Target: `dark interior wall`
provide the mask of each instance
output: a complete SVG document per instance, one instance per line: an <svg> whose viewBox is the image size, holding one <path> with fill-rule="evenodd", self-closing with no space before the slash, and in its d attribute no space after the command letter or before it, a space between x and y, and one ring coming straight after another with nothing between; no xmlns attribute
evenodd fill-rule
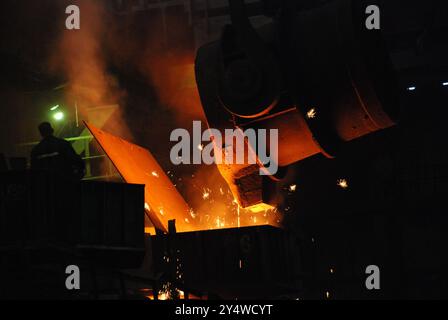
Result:
<svg viewBox="0 0 448 320"><path fill-rule="evenodd" d="M445 231L448 225L446 192L448 188L448 152L444 146L442 111L448 100L448 89L435 81L432 86L420 87L416 93L404 91L402 101L403 105L402 120L396 127L351 143L337 159L331 160L318 156L295 165L297 190L289 205L295 209L286 218L285 225L303 235L309 255L305 262L312 275L309 294L314 297L322 297L327 290L336 298L409 298L413 299L432 298L446 298L448 279L444 271L448 265L447 245L448 237ZM366 266L374 264L381 268L381 291L367 291L364 286ZM338 187L336 181L341 178L347 179L349 187L345 190ZM429 105L432 111L425 116L420 110ZM331 267L336 271L330 275Z"/></svg>
<svg viewBox="0 0 448 320"><path fill-rule="evenodd" d="M58 79L48 74L46 66L47 59L56 40L56 36L59 32L57 26L63 17L57 13L62 2L56 3L50 0L34 1L19 0L15 1L6 0L1 2L0 19L0 64L2 72L0 79L0 95L1 99L0 116L2 123L0 127L0 149L18 156L14 148L14 144L37 139L38 135L35 126L31 127L29 123L35 123L42 115L39 107L51 101L51 94L42 95L41 90L47 90L58 83Z"/></svg>

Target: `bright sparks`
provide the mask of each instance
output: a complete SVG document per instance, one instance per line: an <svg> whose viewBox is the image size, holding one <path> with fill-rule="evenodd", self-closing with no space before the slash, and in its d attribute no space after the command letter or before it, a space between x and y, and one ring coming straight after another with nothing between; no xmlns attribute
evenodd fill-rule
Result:
<svg viewBox="0 0 448 320"><path fill-rule="evenodd" d="M189 212L191 217L194 219L195 219L197 215L194 211L194 210L190 208Z"/></svg>
<svg viewBox="0 0 448 320"><path fill-rule="evenodd" d="M161 293L160 295L159 293L158 300L168 300L168 295L165 293Z"/></svg>
<svg viewBox="0 0 448 320"><path fill-rule="evenodd" d="M157 178L159 178L159 174L155 171L152 171L151 175L152 173L152 177L153 176Z"/></svg>
<svg viewBox="0 0 448 320"><path fill-rule="evenodd" d="M315 108L310 109L307 113L307 118L312 119L313 119L317 116L317 112Z"/></svg>
<svg viewBox="0 0 448 320"><path fill-rule="evenodd" d="M216 224L218 228L224 228L225 226L224 220L223 222L219 217L218 217L216 221Z"/></svg>
<svg viewBox="0 0 448 320"><path fill-rule="evenodd" d="M340 179L337 181L337 185L343 189L347 189L349 187L348 182L346 179Z"/></svg>
<svg viewBox="0 0 448 320"><path fill-rule="evenodd" d="M203 192L202 196L204 200L206 200L210 198L210 191L211 193L210 189L204 189Z"/></svg>

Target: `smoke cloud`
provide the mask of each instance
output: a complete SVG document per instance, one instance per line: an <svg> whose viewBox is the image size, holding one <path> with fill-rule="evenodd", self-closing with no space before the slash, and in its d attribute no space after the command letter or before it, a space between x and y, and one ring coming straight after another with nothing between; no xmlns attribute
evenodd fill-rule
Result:
<svg viewBox="0 0 448 320"><path fill-rule="evenodd" d="M119 85L116 78L108 69L106 44L103 37L107 32L107 26L110 20L102 1L79 0L74 2L65 2L66 5L73 4L79 6L81 14L81 30L67 30L61 27L61 31L58 40L49 60L49 68L52 73L64 75L67 82L63 89L66 102L73 107L76 103L80 118L90 121L95 121L95 119L89 119L88 109L111 104L120 104L124 100L126 93ZM128 137L132 137L128 128L124 125L123 116L123 107L115 111L113 128L115 133Z"/></svg>

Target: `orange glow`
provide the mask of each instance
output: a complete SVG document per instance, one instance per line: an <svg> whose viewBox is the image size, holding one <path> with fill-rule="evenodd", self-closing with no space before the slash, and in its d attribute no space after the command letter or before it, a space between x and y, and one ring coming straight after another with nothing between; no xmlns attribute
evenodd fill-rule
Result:
<svg viewBox="0 0 448 320"><path fill-rule="evenodd" d="M261 203L246 209L241 208L230 190L224 185L219 185L219 182L209 184L215 180L205 168L193 175L195 181L202 180L201 185L195 187L196 191L193 195L196 199L197 211L189 206L160 166L148 150L105 132L91 125L86 123L87 126L124 179L128 183L141 184L145 185L145 196L144 209L153 225L145 225L145 233L155 234L155 228L167 232L169 220L176 219L176 231L182 232L251 226L264 225L280 226L282 218L274 207ZM219 174L217 169L215 174ZM198 179L199 175L203 179Z"/></svg>
<svg viewBox="0 0 448 320"><path fill-rule="evenodd" d="M204 189L202 196L204 200L205 200L209 199L210 195L210 189Z"/></svg>
<svg viewBox="0 0 448 320"><path fill-rule="evenodd" d="M269 225L277 227L281 226L282 216L274 207L262 203L248 208L242 208L229 188L222 179L218 170L214 167L202 167L191 179L189 183L196 192L190 192L188 198L195 208L194 214L197 217L199 230L210 230L265 225Z"/></svg>
<svg viewBox="0 0 448 320"><path fill-rule="evenodd" d="M145 227L145 234L155 235L156 233L155 228L153 227Z"/></svg>
<svg viewBox="0 0 448 320"><path fill-rule="evenodd" d="M190 217L190 208L171 182L158 163L148 150L119 138L103 131L91 125L86 123L86 125L127 183L140 184L145 185L145 209L155 227L163 231L167 232L168 220L176 219L176 227L179 232L193 230L193 226L185 222L185 218Z"/></svg>
<svg viewBox="0 0 448 320"><path fill-rule="evenodd" d="M144 293L148 299L153 300L154 300L153 290L151 289L148 289L144 290ZM170 298L169 296L166 292L162 292L158 294L158 299L162 301L171 299ZM204 300L204 298L196 296L190 293L188 299L191 300ZM178 291L179 295L179 299L181 300L185 299L185 293L182 291L180 290Z"/></svg>
<svg viewBox="0 0 448 320"><path fill-rule="evenodd" d="M247 210L252 211L250 212L256 213L263 212L267 210L272 210L275 208L269 205L264 203L260 203L260 204L255 205L247 208Z"/></svg>

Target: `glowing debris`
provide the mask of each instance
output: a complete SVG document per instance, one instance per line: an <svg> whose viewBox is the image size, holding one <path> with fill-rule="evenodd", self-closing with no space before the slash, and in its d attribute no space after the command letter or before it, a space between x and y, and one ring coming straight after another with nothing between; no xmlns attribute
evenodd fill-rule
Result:
<svg viewBox="0 0 448 320"><path fill-rule="evenodd" d="M168 295L165 293L160 293L158 297L159 300L168 300Z"/></svg>
<svg viewBox="0 0 448 320"><path fill-rule="evenodd" d="M210 196L211 190L206 188L207 189L203 189L203 193L202 196L204 200L206 200L210 198Z"/></svg>
<svg viewBox="0 0 448 320"><path fill-rule="evenodd" d="M194 211L194 210L190 208L189 212L191 217L194 219L198 216L197 215Z"/></svg>
<svg viewBox="0 0 448 320"><path fill-rule="evenodd" d="M151 175L152 173L152 177L153 176L157 178L159 178L159 174L155 171L152 171Z"/></svg>
<svg viewBox="0 0 448 320"><path fill-rule="evenodd" d="M311 108L307 113L307 118L312 119L314 119L317 115L317 110L315 108Z"/></svg>
<svg viewBox="0 0 448 320"><path fill-rule="evenodd" d="M216 219L216 226L219 228L224 228L225 226L224 220L223 222L219 217Z"/></svg>
<svg viewBox="0 0 448 320"><path fill-rule="evenodd" d="M347 189L349 187L348 182L346 179L341 179L337 180L337 185L343 189Z"/></svg>

